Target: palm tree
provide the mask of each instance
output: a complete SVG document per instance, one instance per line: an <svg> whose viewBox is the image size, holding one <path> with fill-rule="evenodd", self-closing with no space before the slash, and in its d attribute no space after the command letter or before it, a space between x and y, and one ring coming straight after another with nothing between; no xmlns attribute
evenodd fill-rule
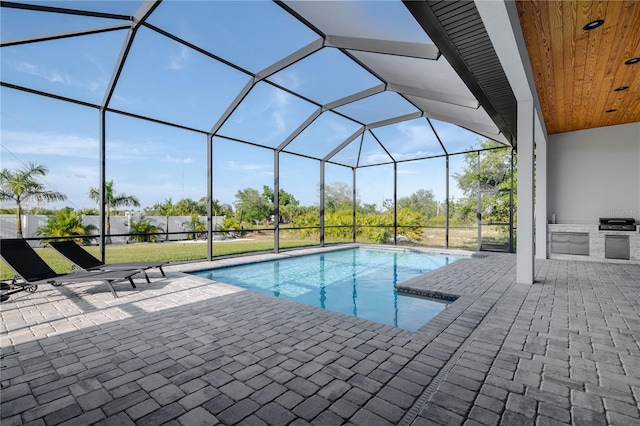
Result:
<svg viewBox="0 0 640 426"><path fill-rule="evenodd" d="M110 217L112 209L113 208L128 206L133 206L137 207L140 205L139 201L135 196L115 193L113 189L113 180L105 182L104 193L104 201L106 213L106 235L105 244L111 244L110 231L111 230L110 223ZM96 188L90 188L88 197L100 204L100 191Z"/></svg>
<svg viewBox="0 0 640 426"><path fill-rule="evenodd" d="M169 237L168 233L169 231L169 217L175 214L176 209L173 203L171 197L162 203L157 205L158 211L161 215L165 216L165 241L168 241Z"/></svg>
<svg viewBox="0 0 640 426"><path fill-rule="evenodd" d="M16 203L16 234L18 238L22 238L22 225L21 221L22 207L22 203L32 198L38 201L63 201L67 199L66 195L59 192L45 189L44 184L38 180L38 176L45 176L48 171L46 166L33 163L29 163L29 165L23 169L12 171L5 169L0 173L0 201L6 201L11 200Z"/></svg>
<svg viewBox="0 0 640 426"><path fill-rule="evenodd" d="M131 221L130 225L131 229L131 236L129 237L129 241L134 242L157 242L157 235L151 235L162 231L162 227L154 225L151 219L146 218L143 214L138 221Z"/></svg>
<svg viewBox="0 0 640 426"><path fill-rule="evenodd" d="M84 237L97 231L97 227L91 224L85 225L82 219L83 214L67 207L62 209L55 213L55 216L48 218L46 225L38 228L38 235L43 235L47 237L81 236L76 241L85 245L90 243L94 237ZM47 238L47 241L64 241L64 238Z"/></svg>
<svg viewBox="0 0 640 426"><path fill-rule="evenodd" d="M198 241L199 236L203 234L207 229L205 224L199 219L198 213L190 213L190 221L182 223L182 226L192 233L188 233L187 237L189 240L193 239Z"/></svg>

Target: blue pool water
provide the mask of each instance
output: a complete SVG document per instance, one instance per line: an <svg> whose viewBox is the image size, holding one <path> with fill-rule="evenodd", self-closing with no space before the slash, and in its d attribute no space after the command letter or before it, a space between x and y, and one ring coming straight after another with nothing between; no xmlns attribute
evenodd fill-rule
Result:
<svg viewBox="0 0 640 426"><path fill-rule="evenodd" d="M434 300L398 293L394 285L454 262L456 257L434 255L394 249L373 249L361 247L271 261L222 268L192 273L198 276L285 298L310 305L343 313L412 331L416 330L444 309L447 302L440 300Z"/></svg>

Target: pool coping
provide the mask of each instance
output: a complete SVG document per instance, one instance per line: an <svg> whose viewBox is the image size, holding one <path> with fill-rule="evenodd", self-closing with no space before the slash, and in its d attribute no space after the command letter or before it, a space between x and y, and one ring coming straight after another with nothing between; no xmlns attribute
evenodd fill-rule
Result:
<svg viewBox="0 0 640 426"><path fill-rule="evenodd" d="M230 268L246 265L260 264L277 260L309 256L321 253L333 252L358 248L367 248L391 251L407 252L441 256L481 259L487 257L485 253L470 252L457 249L451 250L415 247L400 247L375 244L350 244L346 245L324 247L308 248L277 253L272 253L261 255L258 260L244 256L238 257L229 257L222 259L215 259L210 262L206 262L208 266L204 265L199 262L192 268L183 268L181 272L214 282L239 288L243 290L254 291L272 297L278 297L267 293L229 283L222 280L214 280L197 274L212 270ZM433 270L394 285L399 295L412 296L446 302L445 309L461 297L460 295L438 291L431 291L411 286L411 282L449 265L443 265ZM416 332L427 325L444 312L440 312L416 329L412 330L400 327L394 327L409 332ZM317 306L304 303L286 297L283 299L320 309L326 309ZM394 326L363 317L355 316L357 318L390 326ZM210 265L219 262L224 264L216 266ZM345 315L354 316L347 313L341 313ZM342 312L329 310L338 313Z"/></svg>
<svg viewBox="0 0 640 426"><path fill-rule="evenodd" d="M276 253L271 252L242 256L233 256L222 258L215 258L210 261L201 261L179 265L178 272L190 275L195 278L238 289L238 291L252 291L232 284L210 280L206 278L191 274L207 270L269 261L361 247L391 250L421 252L419 253L462 257L458 261L410 279L396 286L399 291L413 295L445 300L449 302L443 310L416 330L412 331L387 325L363 318L355 317L360 320L399 329L403 333L416 334L429 343L464 314L477 299L476 294L467 294L463 291L454 293L440 289L431 288L429 284L439 280L442 275L447 275L452 268L468 260L481 261L490 258L494 255L503 255L504 253L481 252L458 249L453 249L418 247L403 247L374 244L348 243L321 247L308 247L283 251ZM312 309L325 310L321 308L290 300L290 302L300 304ZM353 317L347 314L331 311L336 314ZM267 294L256 292L266 297L274 297Z"/></svg>

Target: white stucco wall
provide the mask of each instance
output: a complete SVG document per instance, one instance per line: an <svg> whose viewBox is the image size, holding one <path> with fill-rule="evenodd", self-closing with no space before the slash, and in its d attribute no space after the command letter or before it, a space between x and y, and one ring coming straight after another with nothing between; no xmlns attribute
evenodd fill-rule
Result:
<svg viewBox="0 0 640 426"><path fill-rule="evenodd" d="M631 124L614 126L550 135L547 148L548 152L547 213L548 221L555 212L557 223L597 224L600 217L632 217L640 222L640 122Z"/></svg>
<svg viewBox="0 0 640 426"><path fill-rule="evenodd" d="M39 228L46 225L49 217L45 215L21 215L22 222L23 236L26 238L36 238L40 236L38 233ZM183 232L183 234L177 234L169 235L169 240L174 241L183 240L187 238L189 228L190 216L169 216L169 222L168 232ZM0 215L0 238L16 238L16 222L15 215ZM111 216L110 220L111 224L111 234L113 235L130 233L127 216ZM90 224L95 226L99 229L100 220L99 216L87 215L83 215L83 222L86 226ZM161 226L164 232L166 224L166 218L162 216L144 216L157 226ZM212 218L214 225L219 226L223 224L225 216L215 216ZM127 237L112 237L112 243L126 243ZM139 213L133 213L133 220L140 220L141 214ZM201 222L206 224L207 220L207 216L198 216ZM164 241L164 235L161 235L159 239Z"/></svg>

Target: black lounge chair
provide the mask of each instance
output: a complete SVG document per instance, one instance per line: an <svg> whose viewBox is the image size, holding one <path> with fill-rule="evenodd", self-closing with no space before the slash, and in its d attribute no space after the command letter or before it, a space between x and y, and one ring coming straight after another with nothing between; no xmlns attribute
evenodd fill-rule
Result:
<svg viewBox="0 0 640 426"><path fill-rule="evenodd" d="M76 266L84 270L92 271L93 270L99 270L108 271L136 269L143 273L148 284L150 281L146 272L147 269L155 268L159 269L164 278L165 274L162 268L167 262L139 262L111 263L107 264L99 260L84 249L74 241L70 240L47 243L54 249Z"/></svg>
<svg viewBox="0 0 640 426"><path fill-rule="evenodd" d="M14 271L16 275L11 283L12 287L21 287L26 291L32 293L36 291L39 284L50 284L57 286L67 283L101 281L107 283L114 297L118 297L113 286L114 281L128 280L132 287L136 288L132 276L141 271L135 268L110 271L93 271L79 270L64 274L58 274L48 265L24 239L1 239L0 244L0 255L4 260ZM24 282L19 282L20 277Z"/></svg>

